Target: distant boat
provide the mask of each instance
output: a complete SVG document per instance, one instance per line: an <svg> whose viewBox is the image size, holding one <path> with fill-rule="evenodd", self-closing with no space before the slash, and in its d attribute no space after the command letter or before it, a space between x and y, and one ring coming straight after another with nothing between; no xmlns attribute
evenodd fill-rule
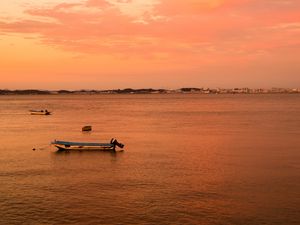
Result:
<svg viewBox="0 0 300 225"><path fill-rule="evenodd" d="M51 112L50 112L46 110L30 110L30 114L33 115L51 115Z"/></svg>
<svg viewBox="0 0 300 225"><path fill-rule="evenodd" d="M82 131L92 131L92 126L84 126L82 129Z"/></svg>
<svg viewBox="0 0 300 225"><path fill-rule="evenodd" d="M62 141L56 140L51 143L53 145L61 151L114 151L116 150L116 146L122 148L124 147L124 144L118 142L116 139L112 138L110 142L108 143L101 143L81 142L76 142Z"/></svg>

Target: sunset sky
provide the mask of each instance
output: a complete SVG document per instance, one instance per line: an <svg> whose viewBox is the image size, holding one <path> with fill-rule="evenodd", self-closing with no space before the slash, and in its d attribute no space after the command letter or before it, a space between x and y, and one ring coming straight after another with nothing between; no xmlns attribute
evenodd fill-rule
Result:
<svg viewBox="0 0 300 225"><path fill-rule="evenodd" d="M29 88L44 89L78 89L135 88L224 87L283 87L300 88L300 0L67 0L8 0L0 2L0 89L25 89Z"/></svg>

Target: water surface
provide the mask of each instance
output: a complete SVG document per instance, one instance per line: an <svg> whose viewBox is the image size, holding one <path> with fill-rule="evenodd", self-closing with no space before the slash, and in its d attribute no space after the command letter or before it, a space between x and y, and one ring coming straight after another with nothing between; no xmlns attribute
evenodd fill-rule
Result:
<svg viewBox="0 0 300 225"><path fill-rule="evenodd" d="M300 95L239 95L160 94L156 95L75 95L45 96L0 96L0 224L251 224L300 224L300 218ZM113 136L125 144L125 151L116 153L95 152L67 153L58 153L48 144L55 139L74 141L109 141ZM54 113L50 116L31 116L27 111L31 109L48 109ZM93 133L82 133L80 128L85 125L93 125Z"/></svg>

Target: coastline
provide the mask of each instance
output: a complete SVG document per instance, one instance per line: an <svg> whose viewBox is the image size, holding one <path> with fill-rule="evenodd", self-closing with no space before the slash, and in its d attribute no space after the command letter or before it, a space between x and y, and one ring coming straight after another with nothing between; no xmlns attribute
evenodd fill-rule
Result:
<svg viewBox="0 0 300 225"><path fill-rule="evenodd" d="M182 88L174 90L166 89L154 89L150 88L144 89L135 89L127 88L125 89L99 90L59 90L55 91L32 89L20 90L16 90L0 89L0 96L3 95L87 95L110 94L300 94L300 89L298 88L293 89L289 88L283 88L261 89L262 88L257 89L243 88L225 89L215 88L217 89L205 88Z"/></svg>

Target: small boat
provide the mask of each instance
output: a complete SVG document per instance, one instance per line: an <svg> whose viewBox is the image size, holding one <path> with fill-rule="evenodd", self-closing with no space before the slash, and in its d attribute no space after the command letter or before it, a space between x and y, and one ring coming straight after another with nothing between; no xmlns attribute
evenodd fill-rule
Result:
<svg viewBox="0 0 300 225"><path fill-rule="evenodd" d="M100 143L80 142L76 142L62 141L56 140L51 143L53 145L60 151L114 151L116 150L116 146L122 148L124 147L124 144L118 142L116 139L112 138L110 142L108 143Z"/></svg>
<svg viewBox="0 0 300 225"><path fill-rule="evenodd" d="M84 126L82 129L83 132L92 131L92 126Z"/></svg>
<svg viewBox="0 0 300 225"><path fill-rule="evenodd" d="M51 112L50 112L46 110L30 110L30 114L33 115L51 115Z"/></svg>

